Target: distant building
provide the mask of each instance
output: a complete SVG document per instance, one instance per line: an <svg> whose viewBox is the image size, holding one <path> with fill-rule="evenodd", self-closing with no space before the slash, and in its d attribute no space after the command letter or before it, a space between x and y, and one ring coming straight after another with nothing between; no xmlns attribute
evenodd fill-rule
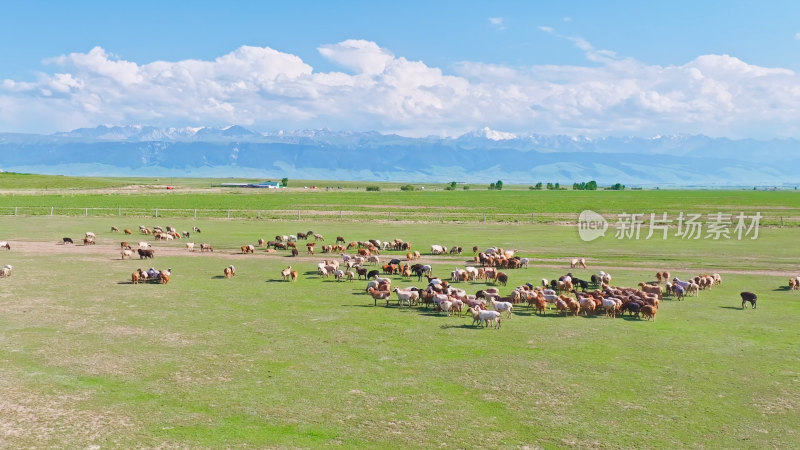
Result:
<svg viewBox="0 0 800 450"><path fill-rule="evenodd" d="M277 189L282 188L280 182L274 181L265 181L260 183L254 184L249 184L248 187L256 188L260 188Z"/></svg>
<svg viewBox="0 0 800 450"><path fill-rule="evenodd" d="M225 187L240 187L257 188L278 189L283 188L279 182L275 181L265 181L258 183L221 183L220 186Z"/></svg>

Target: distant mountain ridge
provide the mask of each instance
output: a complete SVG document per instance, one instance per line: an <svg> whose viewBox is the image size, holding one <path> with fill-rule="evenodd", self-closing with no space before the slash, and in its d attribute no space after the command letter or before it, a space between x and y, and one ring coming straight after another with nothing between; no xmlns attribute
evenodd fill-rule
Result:
<svg viewBox="0 0 800 450"><path fill-rule="evenodd" d="M701 136L615 137L593 138L568 136L518 135L484 128L455 138L428 137L412 138L369 132L318 130L279 131L260 133L236 125L224 128L199 127L163 128L148 126L101 126L45 135L0 132L0 170L83 176L191 176L332 179L422 182L446 182L454 180L479 183L502 180L506 183L558 182L562 184L592 180L602 184L622 183L628 185L657 186L731 186L799 184L800 140L734 140Z"/></svg>

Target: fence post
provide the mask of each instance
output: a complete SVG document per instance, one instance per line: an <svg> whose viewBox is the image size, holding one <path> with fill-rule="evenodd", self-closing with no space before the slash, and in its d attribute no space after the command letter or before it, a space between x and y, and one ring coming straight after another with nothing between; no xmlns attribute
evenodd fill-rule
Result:
<svg viewBox="0 0 800 450"><path fill-rule="evenodd" d="M534 223L535 223L534 214L535 213L531 213L531 222Z"/></svg>
<svg viewBox="0 0 800 450"><path fill-rule="evenodd" d="M17 207L15 207L14 210L14 214L16 217L17 213Z"/></svg>
<svg viewBox="0 0 800 450"><path fill-rule="evenodd" d="M119 207L118 210L118 216L122 217L121 216L121 207Z"/></svg>
<svg viewBox="0 0 800 450"><path fill-rule="evenodd" d="M51 207L50 216L53 216L54 214L54 207Z"/></svg>
<svg viewBox="0 0 800 450"><path fill-rule="evenodd" d="M486 220L486 214L484 211L483 216L483 221L485 224Z"/></svg>
<svg viewBox="0 0 800 450"><path fill-rule="evenodd" d="M343 217L343 212L344 211L340 210L340 221Z"/></svg>
<svg viewBox="0 0 800 450"><path fill-rule="evenodd" d="M781 227L785 226L784 225L783 218L784 217L780 216Z"/></svg>
<svg viewBox="0 0 800 450"><path fill-rule="evenodd" d="M389 212L387 212L387 221L391 219L390 218L391 213Z"/></svg>
<svg viewBox="0 0 800 450"><path fill-rule="evenodd" d="M196 220L197 216L197 209L194 209L194 217Z"/></svg>
<svg viewBox="0 0 800 450"><path fill-rule="evenodd" d="M88 216L88 208L85 208L85 216Z"/></svg>
<svg viewBox="0 0 800 450"><path fill-rule="evenodd" d="M156 208L155 211L155 217L158 217L158 208Z"/></svg>
<svg viewBox="0 0 800 450"><path fill-rule="evenodd" d="M443 222L442 221L442 214L440 214L439 217L439 223Z"/></svg>
<svg viewBox="0 0 800 450"><path fill-rule="evenodd" d="M261 217L261 211L259 210L257 214L257 217L260 221Z"/></svg>
<svg viewBox="0 0 800 450"><path fill-rule="evenodd" d="M227 218L230 219L230 210L228 210L227 213Z"/></svg>
<svg viewBox="0 0 800 450"><path fill-rule="evenodd" d="M297 217L299 221L301 218L301 212L302 211L298 210L298 215Z"/></svg>

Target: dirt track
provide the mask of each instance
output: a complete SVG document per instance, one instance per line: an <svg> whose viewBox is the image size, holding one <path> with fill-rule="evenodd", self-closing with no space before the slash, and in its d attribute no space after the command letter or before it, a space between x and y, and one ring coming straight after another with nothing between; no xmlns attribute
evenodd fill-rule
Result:
<svg viewBox="0 0 800 450"><path fill-rule="evenodd" d="M44 241L9 241L13 252L35 255L56 253L89 256L95 257L99 260L120 259L121 249L119 245L105 244L86 245L76 240L76 244L64 244L60 242ZM237 249L217 249L213 252L200 252L198 247L193 252L179 246L160 246L157 242L153 247L156 251L156 257L163 255L189 257L227 258L236 255L246 258L278 258L285 259L289 255L285 250L272 253L265 252L263 248L257 248L254 254L243 254ZM458 266L471 265L472 261L464 256L459 257L423 255L422 259L414 261L419 263ZM760 275L782 277L796 276L798 273L787 271L719 269L714 269L721 274ZM531 258L531 266L527 269L515 269L523 271L530 270L533 274L537 268L564 269L565 273L571 270L568 264L555 259ZM302 252L291 260L316 264L325 259L340 258L339 254L331 254L317 253L312 255ZM642 266L613 266L613 270L640 271L651 275L658 271L663 271L664 267ZM706 270L685 266L670 266L669 271L693 272ZM392 258L404 259L403 255L385 255L380 259L385 260ZM135 252L139 240L129 240ZM590 268L585 270L593 270L591 261L587 260ZM608 267L598 267L597 271ZM7 252L3 249L0 254Z"/></svg>

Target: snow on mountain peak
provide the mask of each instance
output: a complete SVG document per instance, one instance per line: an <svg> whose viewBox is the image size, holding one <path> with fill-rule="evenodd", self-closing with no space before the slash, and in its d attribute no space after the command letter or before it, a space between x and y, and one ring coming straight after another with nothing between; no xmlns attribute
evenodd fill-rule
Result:
<svg viewBox="0 0 800 450"><path fill-rule="evenodd" d="M493 130L488 127L484 127L484 128L474 133L474 136L478 137L482 137L493 141L512 140L518 137L513 133Z"/></svg>

